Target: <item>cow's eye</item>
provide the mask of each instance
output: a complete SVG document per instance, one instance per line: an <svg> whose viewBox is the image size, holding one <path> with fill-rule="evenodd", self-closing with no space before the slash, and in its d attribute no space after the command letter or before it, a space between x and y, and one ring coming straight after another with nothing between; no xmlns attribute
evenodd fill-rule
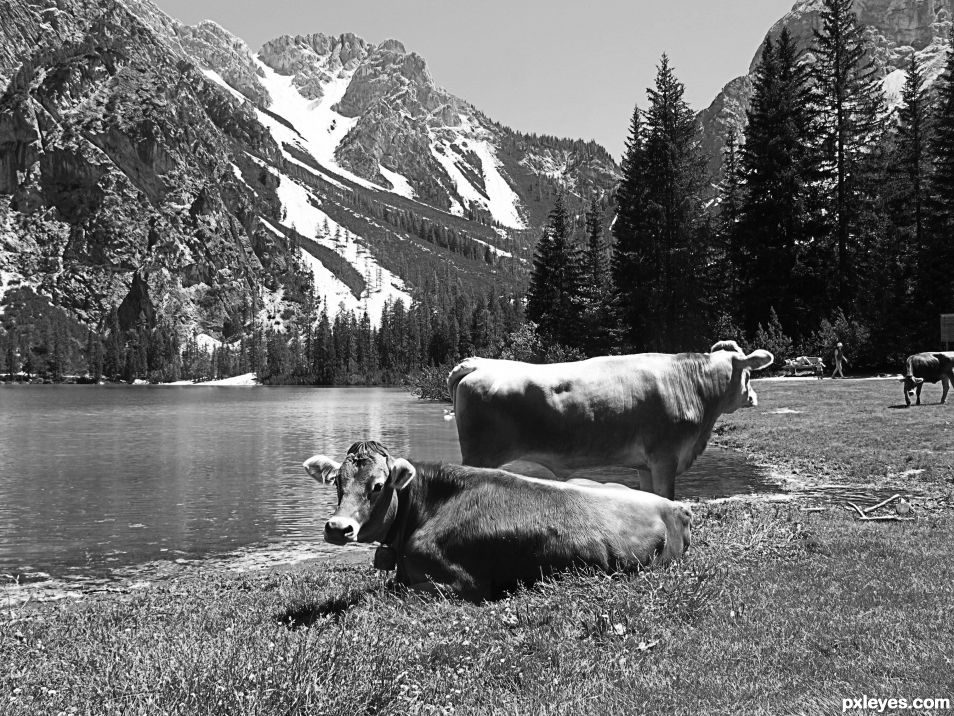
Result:
<svg viewBox="0 0 954 716"><path fill-rule="evenodd" d="M384 483L382 482L378 482L373 484L371 489L373 493L377 493L381 491L383 489Z"/></svg>

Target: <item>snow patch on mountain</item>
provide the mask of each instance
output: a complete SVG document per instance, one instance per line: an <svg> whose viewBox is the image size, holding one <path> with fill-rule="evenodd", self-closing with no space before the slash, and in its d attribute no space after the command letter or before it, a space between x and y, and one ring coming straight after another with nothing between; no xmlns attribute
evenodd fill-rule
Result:
<svg viewBox="0 0 954 716"><path fill-rule="evenodd" d="M487 131L473 124L466 115L460 114L461 127L444 127L428 130L431 154L451 179L459 196L468 203L484 207L498 223L510 228L523 229L527 227L519 211L519 198L499 170L501 164L491 143L487 138ZM467 177L463 168L474 169L464 156L468 152L473 153L479 161L484 187L477 187ZM463 216L463 207L453 201L450 213Z"/></svg>
<svg viewBox="0 0 954 716"><path fill-rule="evenodd" d="M379 170L382 176L389 181L392 186L391 191L397 194L410 199L415 199L415 193L407 178L396 172L392 171L379 164Z"/></svg>
<svg viewBox="0 0 954 716"><path fill-rule="evenodd" d="M231 95L241 103L248 101L246 97L231 86L224 79L219 73L211 69L202 69L202 73L209 79L227 91Z"/></svg>
<svg viewBox="0 0 954 716"><path fill-rule="evenodd" d="M316 290L329 307L329 313L334 314L340 304L347 310L359 313L367 311L374 325L379 325L385 302L400 300L410 306L411 298L400 278L378 264L371 252L357 241L355 235L332 219L315 205L314 196L301 185L279 172L279 185L276 191L284 210L284 225L336 252L348 261L365 278L366 288L359 298L317 259L303 249L302 257L312 270L315 277Z"/></svg>
<svg viewBox="0 0 954 716"><path fill-rule="evenodd" d="M270 130L278 143L285 142L299 146L320 164L356 183L370 189L387 190L342 168L335 160L335 150L358 121L359 117L349 118L337 113L333 108L345 94L354 72L343 71L324 86L322 97L317 100L310 100L303 96L294 85L294 76L279 74L256 56L255 61L264 74L261 81L272 99L269 111L283 118L294 127L294 131L260 111L259 118Z"/></svg>
<svg viewBox="0 0 954 716"><path fill-rule="evenodd" d="M897 69L883 77L882 86L887 106L891 111L902 104L902 93L906 80L906 71L902 69Z"/></svg>
<svg viewBox="0 0 954 716"><path fill-rule="evenodd" d="M214 350L216 350L222 346L223 342L206 333L198 333L195 338L196 343L200 350L210 353Z"/></svg>
<svg viewBox="0 0 954 716"><path fill-rule="evenodd" d="M24 285L24 283L19 275L13 272L0 269L0 300L2 300L7 290L14 286Z"/></svg>
<svg viewBox="0 0 954 716"><path fill-rule="evenodd" d="M499 170L501 163L496 154L492 145L486 140L474 140L471 145L473 150L481 160L485 185L489 198L488 209L497 221L505 226L516 229L523 229L527 227L518 210L519 198L501 174Z"/></svg>
<svg viewBox="0 0 954 716"><path fill-rule="evenodd" d="M502 257L511 258L513 257L512 253L508 252L482 240L472 237L472 240L490 249L491 252L498 257Z"/></svg>

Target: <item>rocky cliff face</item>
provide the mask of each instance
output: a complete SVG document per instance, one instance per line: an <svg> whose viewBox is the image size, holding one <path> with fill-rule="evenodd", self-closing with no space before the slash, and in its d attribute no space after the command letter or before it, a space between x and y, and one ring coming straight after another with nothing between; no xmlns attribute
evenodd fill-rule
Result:
<svg viewBox="0 0 954 716"><path fill-rule="evenodd" d="M259 319L280 326L307 312L307 285L314 279L317 294L334 314L338 306L379 316L386 300L410 300L414 283L452 265L465 285L479 287L522 280L528 243L548 212L556 186L584 195L612 189L618 168L596 144L522 135L495 124L470 105L434 84L423 59L393 39L375 46L353 35L278 37L256 53L213 21L189 27L168 17L147 0L0 0L0 296L12 286L28 284L93 327L102 326L115 308L123 325L174 319L186 334L196 329L216 336Z"/></svg>
<svg viewBox="0 0 954 716"><path fill-rule="evenodd" d="M866 27L867 41L880 72L889 107L897 107L905 69L912 54L916 53L923 64L928 82L932 82L942 72L951 24L952 0L855 0L854 7L861 24ZM739 132L745 127L745 115L753 90L752 79L761 52L757 52L751 64L749 74L733 80L726 85L710 106L699 114L703 135L703 141L714 183L718 182L721 172L724 139L733 131ZM820 12L822 0L798 0L790 11L770 29L768 35L774 37L784 28L788 28L798 46L808 51L812 43L814 30L821 28Z"/></svg>
<svg viewBox="0 0 954 716"><path fill-rule="evenodd" d="M307 99L325 103L324 112L316 112L331 136L347 126L323 157L317 158L368 182L459 216L477 217L517 230L540 224L540 211L528 181L546 181L580 194L610 190L618 174L614 161L594 144L584 151L567 141L558 149L494 124L470 104L435 84L423 58L392 38L375 47L350 34L336 38L320 35L282 37L266 44L259 55L262 62L280 75L291 75L294 88ZM270 108L280 115L284 113L281 99Z"/></svg>
<svg viewBox="0 0 954 716"><path fill-rule="evenodd" d="M8 286L15 275L95 327L101 324L111 309L125 304L130 315L173 317L185 326L218 325L249 310L257 301L256 287L284 277L290 265L287 251L278 250L258 219L281 211L273 187L255 181L248 153L277 158L279 149L251 110L230 104L228 95L174 49L173 45L122 3L98 3L93 12L83 3L61 0L55 8L16 2L15 28L3 37L5 49L40 25L39 43L4 68L12 76L0 101L0 213L4 214L0 239L0 268ZM138 305L150 295L156 306ZM252 185L241 175L244 166Z"/></svg>

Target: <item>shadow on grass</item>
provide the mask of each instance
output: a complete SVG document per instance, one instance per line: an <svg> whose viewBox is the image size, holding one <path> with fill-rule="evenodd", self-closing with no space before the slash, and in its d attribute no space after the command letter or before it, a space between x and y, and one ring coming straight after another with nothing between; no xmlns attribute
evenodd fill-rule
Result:
<svg viewBox="0 0 954 716"><path fill-rule="evenodd" d="M935 402L923 402L920 404L913 403L911 406L903 404L887 406L891 409L904 409L911 408L915 409L928 408L940 408L945 406L945 403Z"/></svg>
<svg viewBox="0 0 954 716"><path fill-rule="evenodd" d="M307 602L298 604L274 615L275 620L290 630L295 630L309 627L319 620L328 617L337 619L351 608L361 603L374 590L373 586L360 589L353 589L320 602Z"/></svg>

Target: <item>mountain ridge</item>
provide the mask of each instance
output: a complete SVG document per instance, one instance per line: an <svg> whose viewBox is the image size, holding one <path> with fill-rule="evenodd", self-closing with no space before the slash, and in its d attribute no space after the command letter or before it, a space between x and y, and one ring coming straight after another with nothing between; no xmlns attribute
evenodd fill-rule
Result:
<svg viewBox="0 0 954 716"><path fill-rule="evenodd" d="M288 35L266 43L258 54L213 20L187 27L145 0L108 0L92 8L77 0L0 0L0 79L4 80L0 121L0 291L25 284L67 308L89 326L103 328L111 310L124 304L123 316L174 319L182 332L201 331L224 339L226 328L261 322L280 328L304 312L311 277L328 310L368 311L375 319L388 301L411 302L415 288L450 264L465 290L518 288L525 279L528 253L557 189L576 193L580 204L594 191L608 200L619 169L605 150L591 143L519 134L496 123L434 83L423 59L393 39L374 46L353 35Z"/></svg>
<svg viewBox="0 0 954 716"><path fill-rule="evenodd" d="M912 54L917 53L922 65L927 87L942 73L952 25L952 0L854 0L854 9L861 25L865 28L866 42L879 71L889 109L898 107L905 69ZM764 39L751 61L748 74L730 80L707 107L698 113L702 134L702 147L708 159L708 167L713 186L717 186L721 176L722 158L726 137L734 133L740 136L746 124L745 113L752 95L754 72L759 60ZM772 25L765 37L774 37L786 27L803 54L809 55L814 30L821 28L819 12L822 0L797 0L790 11Z"/></svg>

